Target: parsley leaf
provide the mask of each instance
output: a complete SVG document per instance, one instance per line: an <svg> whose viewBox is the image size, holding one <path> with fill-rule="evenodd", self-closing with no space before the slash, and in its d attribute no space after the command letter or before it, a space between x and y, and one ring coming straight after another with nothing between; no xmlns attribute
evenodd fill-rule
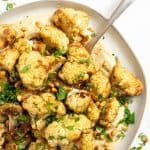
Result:
<svg viewBox="0 0 150 150"><path fill-rule="evenodd" d="M124 115L124 119L119 122L119 123L123 123L123 122L127 124L127 125L132 124L136 123L135 122L135 114L133 111L132 114L128 108L125 108L124 112L125 114Z"/></svg>
<svg viewBox="0 0 150 150"><path fill-rule="evenodd" d="M73 130L74 128L74 126L68 126L64 127L67 128L69 130Z"/></svg>
<svg viewBox="0 0 150 150"><path fill-rule="evenodd" d="M62 87L59 87L57 94L58 95L56 95L58 100L62 101L66 99L67 95L68 94L66 90L61 86Z"/></svg>
<svg viewBox="0 0 150 150"><path fill-rule="evenodd" d="M83 64L85 64L85 62L88 66L90 63L90 59L88 58L86 59L82 59L78 61L78 63Z"/></svg>
<svg viewBox="0 0 150 150"><path fill-rule="evenodd" d="M27 64L29 65L26 65L21 69L20 73L25 73L29 71L31 67L31 64Z"/></svg>
<svg viewBox="0 0 150 150"><path fill-rule="evenodd" d="M2 84L0 85L2 90L2 92L0 92L0 104L9 103L17 103L18 101L17 100L17 96L16 95L18 90L12 85L6 82L2 82L4 83L0 83Z"/></svg>
<svg viewBox="0 0 150 150"><path fill-rule="evenodd" d="M15 4L13 3L7 3L6 8L6 10L9 10L13 8Z"/></svg>
<svg viewBox="0 0 150 150"><path fill-rule="evenodd" d="M28 121L28 117L22 114L21 113L17 119L17 121L19 124L23 124L27 122Z"/></svg>
<svg viewBox="0 0 150 150"><path fill-rule="evenodd" d="M57 75L57 73L55 72L51 72L53 73L49 73L48 76L48 82L52 81Z"/></svg>
<svg viewBox="0 0 150 150"><path fill-rule="evenodd" d="M67 52L67 50L55 50L53 53L53 55L57 58L61 58L59 57L64 56Z"/></svg>
<svg viewBox="0 0 150 150"><path fill-rule="evenodd" d="M53 136L50 136L49 135L48 140L52 140L56 137Z"/></svg>

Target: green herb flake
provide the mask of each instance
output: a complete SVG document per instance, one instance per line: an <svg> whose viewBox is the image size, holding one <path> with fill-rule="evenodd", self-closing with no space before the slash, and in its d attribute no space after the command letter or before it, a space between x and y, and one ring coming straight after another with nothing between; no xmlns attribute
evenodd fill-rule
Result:
<svg viewBox="0 0 150 150"><path fill-rule="evenodd" d="M22 131L18 130L17 129L16 134L17 136L21 137L22 135Z"/></svg>
<svg viewBox="0 0 150 150"><path fill-rule="evenodd" d="M53 122L54 121L56 121L58 119L54 116L49 116L45 119L46 121L46 125L47 125Z"/></svg>
<svg viewBox="0 0 150 150"><path fill-rule="evenodd" d="M56 138L54 136L50 136L49 135L48 140L52 140Z"/></svg>
<svg viewBox="0 0 150 150"><path fill-rule="evenodd" d="M56 58L60 58L60 57L65 55L67 52L68 51L63 49L61 50L55 50L53 54Z"/></svg>
<svg viewBox="0 0 150 150"><path fill-rule="evenodd" d="M66 139L66 136L58 136L58 139L61 140Z"/></svg>
<svg viewBox="0 0 150 150"><path fill-rule="evenodd" d="M65 87L60 86L58 90L57 95L56 95L58 100L62 101L66 99L68 93L67 92L64 88Z"/></svg>
<svg viewBox="0 0 150 150"><path fill-rule="evenodd" d="M135 122L135 113L133 112L132 114L128 108L125 108L125 111L124 120L127 125L132 124L136 123Z"/></svg>
<svg viewBox="0 0 150 150"><path fill-rule="evenodd" d="M53 104L54 103L48 102L47 105L47 109L50 114L51 112L51 107Z"/></svg>
<svg viewBox="0 0 150 150"><path fill-rule="evenodd" d="M52 81L53 80L54 80L57 75L57 73L55 72L51 72L53 73L49 73L48 76L48 82Z"/></svg>
<svg viewBox="0 0 150 150"><path fill-rule="evenodd" d="M29 64L25 66L21 69L20 73L25 73L29 71L31 67L31 64Z"/></svg>
<svg viewBox="0 0 150 150"><path fill-rule="evenodd" d="M118 133L118 137L117 135L119 141L120 138L121 139L123 139L125 136L125 134L122 130L119 135Z"/></svg>
<svg viewBox="0 0 150 150"><path fill-rule="evenodd" d="M35 150L40 150L41 146L42 146L41 143L36 143L35 148Z"/></svg>
<svg viewBox="0 0 150 150"><path fill-rule="evenodd" d="M23 138L14 142L18 145L17 150L25 150L26 147L24 143L26 140L26 138Z"/></svg>
<svg viewBox="0 0 150 150"><path fill-rule="evenodd" d="M75 117L75 122L77 122L81 119L79 117Z"/></svg>
<svg viewBox="0 0 150 150"><path fill-rule="evenodd" d="M13 8L15 4L13 3L7 3L6 8L7 11Z"/></svg>
<svg viewBox="0 0 150 150"><path fill-rule="evenodd" d="M90 63L90 59L88 58L86 59L82 59L77 62L81 64L85 64L89 65Z"/></svg>
<svg viewBox="0 0 150 150"><path fill-rule="evenodd" d="M17 122L20 124L22 124L26 123L27 119L28 120L27 116L26 116L22 114L18 116L20 117L17 118Z"/></svg>
<svg viewBox="0 0 150 150"><path fill-rule="evenodd" d="M148 141L148 139L146 135L142 133L140 133L138 137L140 139L140 143L138 145L131 148L129 149L132 150L143 150L143 148L146 144Z"/></svg>
<svg viewBox="0 0 150 150"><path fill-rule="evenodd" d="M68 126L64 127L67 128L69 130L73 130L74 128L74 126Z"/></svg>
<svg viewBox="0 0 150 150"><path fill-rule="evenodd" d="M1 86L0 99L0 105L6 103L18 103L17 96L16 97L17 92L16 87L15 89L14 85L10 84L7 82L2 82L0 85Z"/></svg>

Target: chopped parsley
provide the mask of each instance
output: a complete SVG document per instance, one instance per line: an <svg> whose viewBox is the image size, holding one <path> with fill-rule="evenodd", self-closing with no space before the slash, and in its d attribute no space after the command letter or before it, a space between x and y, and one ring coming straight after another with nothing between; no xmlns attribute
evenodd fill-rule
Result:
<svg viewBox="0 0 150 150"><path fill-rule="evenodd" d="M27 64L29 65L26 65L21 69L20 73L25 73L29 71L31 67L31 64Z"/></svg>
<svg viewBox="0 0 150 150"><path fill-rule="evenodd" d="M61 58L59 57L64 56L67 52L67 50L55 50L53 53L53 55L57 58Z"/></svg>
<svg viewBox="0 0 150 150"><path fill-rule="evenodd" d="M18 101L17 100L17 96L15 95L19 92L19 88L15 88L12 84L10 84L7 82L3 82L2 84L1 82L1 86L0 84L2 91L0 93L0 105L6 103L17 103Z"/></svg>
<svg viewBox="0 0 150 150"><path fill-rule="evenodd" d="M126 107L124 111L124 119L123 119L118 123L125 123L127 125L136 123L135 122L135 112L132 112Z"/></svg>
<svg viewBox="0 0 150 150"><path fill-rule="evenodd" d="M121 130L120 134L117 135L118 139L119 140L124 138L125 137L125 133L122 131Z"/></svg>
<svg viewBox="0 0 150 150"><path fill-rule="evenodd" d="M52 140L56 138L54 136L50 136L49 135L48 140Z"/></svg>
<svg viewBox="0 0 150 150"><path fill-rule="evenodd" d="M49 73L48 76L48 82L52 81L53 80L54 80L57 75L57 73L55 72L51 72L53 73Z"/></svg>
<svg viewBox="0 0 150 150"><path fill-rule="evenodd" d="M25 150L26 148L25 144L24 143L26 140L26 138L23 138L14 142L18 145L17 150Z"/></svg>
<svg viewBox="0 0 150 150"><path fill-rule="evenodd" d="M16 134L17 136L21 137L22 135L22 131L18 130L17 129Z"/></svg>
<svg viewBox="0 0 150 150"><path fill-rule="evenodd" d="M142 133L140 133L138 137L140 141L140 144L139 142L138 146L135 147L135 146L129 149L132 150L142 150L144 146L145 146L148 141L148 139L146 135Z"/></svg>
<svg viewBox="0 0 150 150"><path fill-rule="evenodd" d="M47 109L50 114L51 112L51 107L53 104L54 103L48 102L47 105Z"/></svg>
<svg viewBox="0 0 150 150"><path fill-rule="evenodd" d="M89 65L90 63L90 59L88 58L86 59L82 59L77 62L81 64L85 64Z"/></svg>
<svg viewBox="0 0 150 150"><path fill-rule="evenodd" d="M58 100L62 101L66 99L68 93L67 92L64 88L65 87L60 86L58 90L57 95L56 95Z"/></svg>
<svg viewBox="0 0 150 150"><path fill-rule="evenodd" d="M66 136L58 136L58 139L61 140L66 139Z"/></svg>
<svg viewBox="0 0 150 150"><path fill-rule="evenodd" d="M132 114L128 108L125 108L125 111L124 120L127 125L132 124L136 123L135 122L135 113L133 111Z"/></svg>
<svg viewBox="0 0 150 150"><path fill-rule="evenodd" d="M73 118L75 119L75 122L77 122L81 119L78 117Z"/></svg>
<svg viewBox="0 0 150 150"><path fill-rule="evenodd" d="M73 130L74 128L74 126L68 126L64 127L67 128L69 130Z"/></svg>
<svg viewBox="0 0 150 150"><path fill-rule="evenodd" d="M7 3L6 8L7 11L13 8L15 4L16 3Z"/></svg>
<svg viewBox="0 0 150 150"><path fill-rule="evenodd" d="M53 122L54 121L56 121L58 119L54 116L48 116L46 119L46 123L47 125Z"/></svg>
<svg viewBox="0 0 150 150"><path fill-rule="evenodd" d="M21 113L17 119L17 121L19 124L23 124L27 122L28 118L28 117L22 114Z"/></svg>
<svg viewBox="0 0 150 150"><path fill-rule="evenodd" d="M35 150L41 150L39 149L43 146L42 145L41 143L36 143L35 148Z"/></svg>

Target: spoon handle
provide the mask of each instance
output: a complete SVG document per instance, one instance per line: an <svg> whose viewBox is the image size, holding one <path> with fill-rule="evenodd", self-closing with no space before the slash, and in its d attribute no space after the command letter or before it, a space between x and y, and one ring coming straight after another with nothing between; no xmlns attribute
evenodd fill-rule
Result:
<svg viewBox="0 0 150 150"><path fill-rule="evenodd" d="M95 45L99 40L105 33L110 27L119 16L132 4L134 0L129 0L127 3L127 0L121 0L119 4L112 14L111 16L107 21L105 26L103 30L97 34L94 38L87 43L86 47L90 54L92 51L92 50Z"/></svg>

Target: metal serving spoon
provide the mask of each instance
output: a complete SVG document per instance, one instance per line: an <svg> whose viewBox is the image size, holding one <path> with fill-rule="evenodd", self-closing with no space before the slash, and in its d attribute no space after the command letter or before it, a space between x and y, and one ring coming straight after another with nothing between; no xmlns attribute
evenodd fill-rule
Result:
<svg viewBox="0 0 150 150"><path fill-rule="evenodd" d="M87 43L85 47L86 47L86 49L90 52L88 53L92 53L92 51L94 47L99 40L111 26L120 15L126 10L129 6L130 5L132 4L134 0L121 0L119 4L112 14L111 16L107 21L105 26L103 30L97 34L94 38Z"/></svg>

